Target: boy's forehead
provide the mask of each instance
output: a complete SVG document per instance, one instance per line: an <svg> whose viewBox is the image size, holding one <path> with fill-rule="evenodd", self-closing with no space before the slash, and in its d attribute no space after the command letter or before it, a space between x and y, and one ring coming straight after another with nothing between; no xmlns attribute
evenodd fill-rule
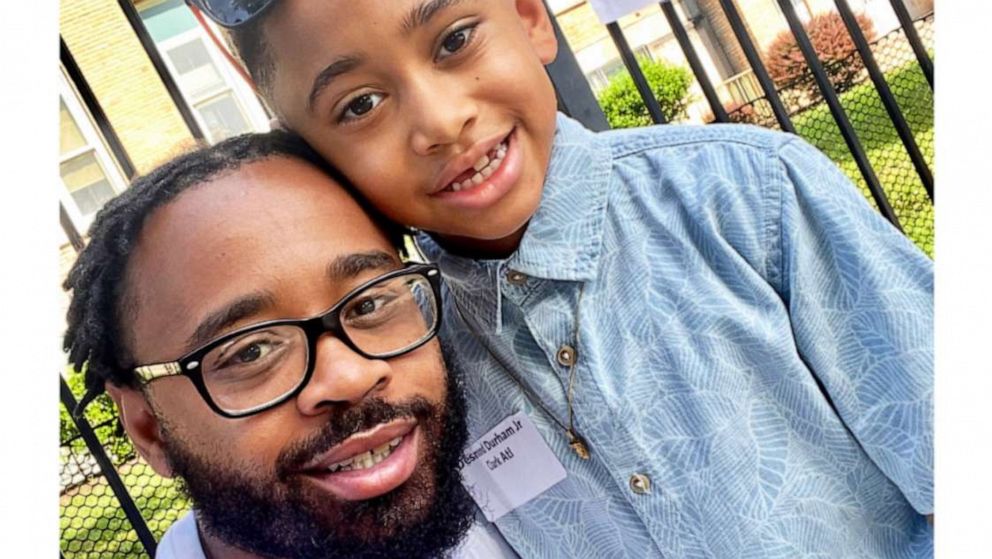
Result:
<svg viewBox="0 0 992 559"><path fill-rule="evenodd" d="M345 27L363 23L371 27L392 22L394 31L409 32L429 22L438 12L461 5L479 4L485 2L500 3L505 0L363 0L359 2L352 0L324 0L317 2L310 0L282 0L269 15L269 21L275 25L300 25L320 15L322 21L333 21Z"/></svg>
<svg viewBox="0 0 992 559"><path fill-rule="evenodd" d="M360 50L370 52L388 45L369 39L386 34L396 41L402 42L416 31L430 24L438 15L459 7L484 6L490 8L505 4L505 0L363 0L359 2L352 0L329 0L317 2L310 0L284 0L268 14L264 29L269 43L276 48L277 56L288 58L303 54L307 49L303 45L326 51L329 46L340 50ZM318 52L317 54L350 54L350 52Z"/></svg>

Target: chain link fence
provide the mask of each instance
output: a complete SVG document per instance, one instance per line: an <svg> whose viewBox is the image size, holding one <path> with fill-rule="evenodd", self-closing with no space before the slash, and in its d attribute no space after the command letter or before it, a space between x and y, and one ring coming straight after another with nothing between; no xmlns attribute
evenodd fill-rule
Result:
<svg viewBox="0 0 992 559"><path fill-rule="evenodd" d="M67 398L63 398L60 464L61 553L67 559L89 559L147 557L169 526L189 509L190 503L178 482L160 477L139 457L121 430L112 404L105 394L93 402L79 424L69 418ZM863 69L853 85L845 84L839 97L895 212L907 235L932 258L933 254L933 205L868 75ZM871 49L928 164L933 169L933 93L901 28L871 42ZM824 100L817 95L809 76L777 88L798 133L832 158L874 205L866 184ZM746 103L726 107L731 121L780 128L767 99L756 95ZM583 91L561 80L562 75L554 68L550 69L564 107L591 92L582 81ZM931 56L933 51L933 14L916 21L915 26ZM69 370L64 387L77 399L82 396L81 376ZM89 445L80 432L92 430L94 437ZM102 472L100 462L110 465L115 472ZM848 59L833 64L846 64L859 55L853 52Z"/></svg>
<svg viewBox="0 0 992 559"><path fill-rule="evenodd" d="M91 430L99 444L98 452L112 465L116 475L126 490L126 495L119 497L76 425L72 422L65 405L62 411L62 440L60 446L60 547L64 559L109 559L150 557L138 531L146 531L157 542L171 526L191 505L176 481L160 477L138 455L121 429L112 404L107 396L103 395L91 404L82 420L88 423L82 428ZM129 499L137 509L138 517L130 516L121 502L121 498ZM71 375L77 399L80 395L79 375Z"/></svg>
<svg viewBox="0 0 992 559"><path fill-rule="evenodd" d="M853 86L840 93L839 97L905 233L932 259L934 242L932 203L866 71L862 70ZM911 50L901 27L870 43L872 51L930 169L934 166L933 93ZM812 76L804 76L786 84L777 90L786 106L798 134L827 154L864 193L870 204L875 205L867 185L843 139L839 129L822 97L808 93L816 90ZM766 97L759 97L747 103L736 106L728 113L732 121L774 128L780 128ZM934 15L930 14L914 23L926 48L932 53ZM833 65L851 65L859 56L855 51L846 59L838 61ZM827 67L828 75L836 74Z"/></svg>

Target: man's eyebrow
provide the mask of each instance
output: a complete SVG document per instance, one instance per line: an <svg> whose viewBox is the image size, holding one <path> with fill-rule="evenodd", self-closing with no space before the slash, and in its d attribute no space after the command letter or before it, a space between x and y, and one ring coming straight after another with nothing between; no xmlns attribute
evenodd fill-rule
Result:
<svg viewBox="0 0 992 559"><path fill-rule="evenodd" d="M322 70L314 79L307 101L306 107L308 112L312 113L314 105L317 99L335 78L356 68L362 61L361 57L351 56L345 56L336 60Z"/></svg>
<svg viewBox="0 0 992 559"><path fill-rule="evenodd" d="M330 262L327 267L327 276L333 282L340 282L351 279L365 272L373 270L390 271L400 267L401 263L396 255L383 251L368 251L370 252L348 254L337 258Z"/></svg>
<svg viewBox="0 0 992 559"><path fill-rule="evenodd" d="M402 30L403 34L408 34L418 27L425 25L440 11L460 3L464 0L427 0L427 1L413 7L403 21Z"/></svg>
<svg viewBox="0 0 992 559"><path fill-rule="evenodd" d="M241 297L208 315L197 327L193 334L187 339L187 347L192 348L199 347L214 338L226 328L246 318L258 313L265 308L274 304L274 298L269 292L258 292Z"/></svg>

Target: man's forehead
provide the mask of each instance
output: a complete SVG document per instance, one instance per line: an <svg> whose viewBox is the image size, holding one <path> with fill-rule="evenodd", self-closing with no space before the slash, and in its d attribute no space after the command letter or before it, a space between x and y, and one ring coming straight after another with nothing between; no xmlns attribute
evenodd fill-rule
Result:
<svg viewBox="0 0 992 559"><path fill-rule="evenodd" d="M251 307L258 313L294 297L303 300L315 294L333 294L353 286L344 273L331 274L344 266L346 272L375 255L399 265L395 248L352 197L339 185L305 163L275 158L245 166L205 184L191 188L149 217L131 261L126 282L134 312L135 341L161 338L161 324L171 324L176 334L169 345L174 349L197 330L205 316L249 298L270 304Z"/></svg>

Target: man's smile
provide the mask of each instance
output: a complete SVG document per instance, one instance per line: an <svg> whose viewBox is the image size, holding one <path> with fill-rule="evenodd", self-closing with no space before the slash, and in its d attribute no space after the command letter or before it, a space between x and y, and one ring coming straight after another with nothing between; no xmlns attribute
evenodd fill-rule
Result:
<svg viewBox="0 0 992 559"><path fill-rule="evenodd" d="M410 478L418 463L421 431L415 419L407 417L382 424L370 430L354 434L295 471L312 479L339 499L351 501L366 500L386 493L400 486Z"/></svg>

